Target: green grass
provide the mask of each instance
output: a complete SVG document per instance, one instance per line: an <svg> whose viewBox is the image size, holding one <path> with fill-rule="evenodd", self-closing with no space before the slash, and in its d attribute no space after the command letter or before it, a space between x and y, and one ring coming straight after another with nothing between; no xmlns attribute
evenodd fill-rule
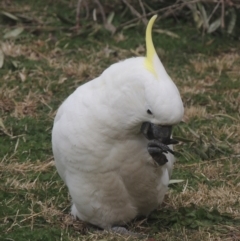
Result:
<svg viewBox="0 0 240 241"><path fill-rule="evenodd" d="M7 5L4 0L0 5L5 11L14 14L20 13L31 18L30 22L16 22L1 15L0 22L0 37L15 27L24 26L25 31L14 39L0 39L1 48L5 55L4 64L0 71L0 240L120 240L124 238L104 233L97 233L94 229L79 221L73 221L69 215L70 199L66 188L57 173L54 165L51 147L51 131L56 110L66 97L79 85L97 76L109 65L127 57L134 56L137 51L143 56L144 37L145 29L143 24L118 32L113 36L103 28L92 35L95 25L89 20L83 20L83 31L79 33L72 29L71 24L62 22L56 15L57 13L73 22L75 18L75 1L60 1L58 5L51 1L29 1L25 0ZM179 88L185 107L184 122L174 129L174 135L192 141L190 142L181 142L176 148L178 159L173 172L173 179L184 179L182 183L172 184L162 206L147 219L136 219L127 226L130 230L152 235L152 240L238 240L240 236L239 170L240 130L239 103L240 75L239 71L240 55L237 51L240 47L239 42L225 36L206 35L202 37L190 23L168 19L157 22L156 28L167 29L179 35L179 38L173 38L163 34L154 33L154 43L169 74ZM114 23L118 23L122 20L116 17ZM120 40L120 32L124 36L124 40Z"/></svg>

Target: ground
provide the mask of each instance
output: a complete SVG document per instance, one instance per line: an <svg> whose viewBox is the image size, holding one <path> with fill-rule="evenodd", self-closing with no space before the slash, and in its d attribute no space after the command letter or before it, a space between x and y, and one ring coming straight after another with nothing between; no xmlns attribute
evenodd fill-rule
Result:
<svg viewBox="0 0 240 241"><path fill-rule="evenodd" d="M80 30L74 29L75 13L75 1L37 1L21 1L1 1L0 6L3 11L0 17L0 138L0 240L33 240L37 241L58 240L70 241L85 240L130 240L134 239L105 233L99 233L93 228L79 221L73 221L70 215L70 199L67 190L55 169L51 146L51 131L56 110L63 100L80 85L99 75L109 65L127 57L145 55L144 35L145 27L142 22L124 29L120 29L113 35L102 27L100 21L98 25L90 18L84 19ZM184 181L171 184L162 206L148 218L135 220L128 225L129 230L149 235L144 240L152 241L159 240L230 240L240 240L240 165L239 161L240 155L240 93L240 41L218 33L211 35L199 33L191 23L168 19L157 22L154 28L171 31L154 32L154 43L164 65L179 89L185 106L184 120L174 130L174 136L182 140L176 147L178 159L171 179ZM116 16L116 26L119 21Z"/></svg>

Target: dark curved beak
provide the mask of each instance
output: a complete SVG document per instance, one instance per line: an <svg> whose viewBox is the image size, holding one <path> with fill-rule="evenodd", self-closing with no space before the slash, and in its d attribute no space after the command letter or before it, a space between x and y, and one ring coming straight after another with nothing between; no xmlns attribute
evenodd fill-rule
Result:
<svg viewBox="0 0 240 241"><path fill-rule="evenodd" d="M163 144L168 145L173 144L177 144L178 142L177 140L171 139L172 130L172 126L164 126L158 125L148 122L144 122L141 127L141 131L145 137L149 140L151 140L155 139L161 141Z"/></svg>

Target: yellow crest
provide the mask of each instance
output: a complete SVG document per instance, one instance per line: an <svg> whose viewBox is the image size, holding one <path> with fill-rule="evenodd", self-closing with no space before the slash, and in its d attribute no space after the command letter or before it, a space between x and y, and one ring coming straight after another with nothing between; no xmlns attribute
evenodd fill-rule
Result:
<svg viewBox="0 0 240 241"><path fill-rule="evenodd" d="M157 17L157 15L154 15L150 20L148 23L146 31L146 47L147 55L145 61L145 66L150 72L156 76L157 76L156 72L154 68L153 62L154 56L156 53L152 40L152 28L155 21Z"/></svg>

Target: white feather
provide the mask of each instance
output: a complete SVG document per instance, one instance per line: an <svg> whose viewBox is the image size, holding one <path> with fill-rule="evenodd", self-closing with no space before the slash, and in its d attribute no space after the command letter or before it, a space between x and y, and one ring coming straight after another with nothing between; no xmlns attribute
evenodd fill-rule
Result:
<svg viewBox="0 0 240 241"><path fill-rule="evenodd" d="M71 95L65 101L58 110L54 123L52 138L53 151L57 169L68 188L73 201L72 213L75 217L103 228L109 228L114 225L119 225L127 223L138 215L147 215L156 208L162 201L166 192L173 166L174 158L171 154L167 154L168 162L163 166L157 166L147 151L147 140L140 132L141 125L145 120L158 124L166 124L170 125L178 123L182 119L183 111L183 105L178 90L168 75L161 70L161 79L157 80L149 71L144 68L144 57L138 57L125 60L111 66L99 77L81 86ZM149 116L146 111L150 107L154 116Z"/></svg>

